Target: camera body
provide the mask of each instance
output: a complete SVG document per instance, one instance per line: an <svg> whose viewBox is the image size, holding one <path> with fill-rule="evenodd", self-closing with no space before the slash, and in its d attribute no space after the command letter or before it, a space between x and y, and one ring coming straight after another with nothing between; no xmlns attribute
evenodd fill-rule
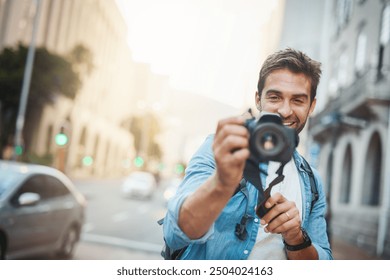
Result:
<svg viewBox="0 0 390 280"><path fill-rule="evenodd" d="M250 133L249 144L249 148L251 153L251 157L258 162L277 161L277 162L286 163L290 160L294 151L298 144L299 140L296 130L283 125L281 117L277 114L271 113L262 113L259 119L252 118L246 121L245 126Z"/></svg>

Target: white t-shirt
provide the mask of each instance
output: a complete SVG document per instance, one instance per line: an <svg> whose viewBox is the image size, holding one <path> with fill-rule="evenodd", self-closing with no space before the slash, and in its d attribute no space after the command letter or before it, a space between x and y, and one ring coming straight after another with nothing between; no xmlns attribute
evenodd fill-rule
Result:
<svg viewBox="0 0 390 280"><path fill-rule="evenodd" d="M287 259L281 234L276 234L266 233L261 225L260 226L255 244L251 253L247 259L268 259L272 260L283 259ZM294 161L293 159L284 166L283 173L285 177L283 181L272 188L271 195L277 192L279 192L290 201L294 201L300 212L300 217L302 221L302 196L299 175ZM269 186L270 182L277 177L276 170L280 167L280 162L269 162L268 169L268 175L266 181L266 186Z"/></svg>

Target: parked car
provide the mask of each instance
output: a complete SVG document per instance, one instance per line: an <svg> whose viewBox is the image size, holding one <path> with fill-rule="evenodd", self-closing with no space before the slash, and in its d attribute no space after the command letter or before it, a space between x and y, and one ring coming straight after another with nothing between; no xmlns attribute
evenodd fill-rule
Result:
<svg viewBox="0 0 390 280"><path fill-rule="evenodd" d="M41 255L54 256L62 258L68 258L72 256L75 246L79 239L82 226L84 222L86 201L84 197L76 188L68 177L56 169L45 166L6 161L0 160L0 259L18 259Z"/></svg>
<svg viewBox="0 0 390 280"><path fill-rule="evenodd" d="M124 181L121 186L122 194L126 197L131 198L135 198L150 199L153 195L156 189L157 184L154 175L148 172L137 171L130 174Z"/></svg>

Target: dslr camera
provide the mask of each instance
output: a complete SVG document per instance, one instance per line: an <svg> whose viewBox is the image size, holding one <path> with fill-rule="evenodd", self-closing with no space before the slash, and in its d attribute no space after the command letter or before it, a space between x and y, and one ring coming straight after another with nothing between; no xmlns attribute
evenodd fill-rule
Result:
<svg viewBox="0 0 390 280"><path fill-rule="evenodd" d="M283 125L281 117L277 114L271 113L262 113L259 119L253 118L246 121L245 126L250 131L249 146L251 156L255 161L260 162L275 161L283 163L287 163L291 158L295 148L298 144L298 137L295 129L290 128Z"/></svg>
<svg viewBox="0 0 390 280"><path fill-rule="evenodd" d="M257 121L255 118L247 120L245 124L250 133L249 143L249 147L251 155L247 161L244 172L244 176L257 188L259 192L256 213L261 219L271 208L266 208L265 204L271 194L272 187L284 180L284 175L282 174L284 165L291 160L294 150L298 144L298 137L295 129L290 128L283 125L281 117L277 114L269 113L263 113ZM273 180L265 190L263 190L261 180L259 174L259 162L275 161L282 163L278 171L277 170L278 177Z"/></svg>

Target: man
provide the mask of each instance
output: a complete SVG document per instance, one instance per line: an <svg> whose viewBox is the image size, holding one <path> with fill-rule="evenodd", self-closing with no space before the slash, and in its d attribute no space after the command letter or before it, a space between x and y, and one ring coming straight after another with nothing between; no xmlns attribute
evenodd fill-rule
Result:
<svg viewBox="0 0 390 280"><path fill-rule="evenodd" d="M314 172L319 198L311 209L311 192L309 175L304 168L303 158L295 151L292 160L285 165L284 170L285 179L275 187L265 205L270 211L260 219L255 213L258 191L250 182L246 182L244 191L236 191L242 179L246 161L250 157L248 129L244 126L245 118L241 116L224 119L219 122L214 136L209 136L190 161L184 179L175 196L168 204L168 211L164 221L164 237L171 250L186 248L180 259L333 259L326 233L325 213L326 209L325 195L317 172ZM291 49L286 49L269 56L264 63L260 72L257 92L255 96L256 107L259 111L279 114L284 125L295 129L297 133L302 131L309 115L313 112L316 102L316 92L321 73L320 64L301 52ZM276 169L275 162L269 162L260 166L268 176L263 180L263 188L267 187ZM241 223L244 227L245 235L239 236L235 229Z"/></svg>

